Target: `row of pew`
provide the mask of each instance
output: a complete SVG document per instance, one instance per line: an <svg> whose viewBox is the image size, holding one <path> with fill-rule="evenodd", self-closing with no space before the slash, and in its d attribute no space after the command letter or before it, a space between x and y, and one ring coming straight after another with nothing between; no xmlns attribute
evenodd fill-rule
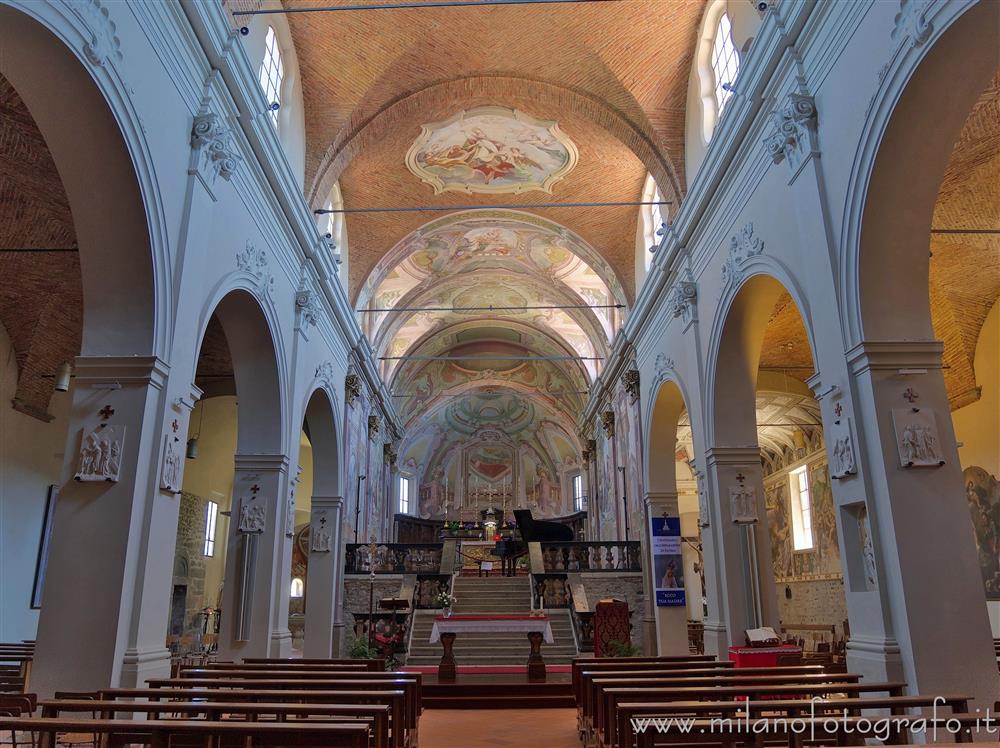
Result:
<svg viewBox="0 0 1000 748"><path fill-rule="evenodd" d="M146 688L108 688L86 693L58 693L55 698L34 703L27 694L22 712L0 716L0 734L9 735L16 747L27 743L36 748L56 748L62 735L83 733L96 748L132 745L166 746L237 746L244 748L279 746L305 746L341 748L416 748L421 710L422 675L383 671L382 660L247 659L240 663L205 663L198 667L182 667L170 677L148 680Z"/></svg>
<svg viewBox="0 0 1000 748"><path fill-rule="evenodd" d="M34 655L35 643L32 639L19 642L0 642L0 693L23 693L29 686L31 667Z"/></svg>
<svg viewBox="0 0 1000 748"><path fill-rule="evenodd" d="M928 696L906 695L903 682L865 682L860 674L847 672L841 667L804 664L735 669L732 662L716 660L708 654L668 657L644 657L608 659L576 658L571 667L579 735L585 748L649 748L668 745L775 745L796 748L804 744L827 745L863 745L874 740L889 745L924 741L918 733L927 733L942 743L970 742L983 725L982 714L970 713L970 696L958 694Z"/></svg>

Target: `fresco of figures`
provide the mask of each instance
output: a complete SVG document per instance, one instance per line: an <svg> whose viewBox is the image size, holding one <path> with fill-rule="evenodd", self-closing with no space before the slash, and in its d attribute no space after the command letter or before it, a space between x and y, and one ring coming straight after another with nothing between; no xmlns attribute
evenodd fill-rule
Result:
<svg viewBox="0 0 1000 748"><path fill-rule="evenodd" d="M459 396L442 402L430 418L422 419L418 428L408 430L400 451L402 472L418 485L418 514L424 518L464 519L493 503L500 509L505 502L508 508L529 507L540 516L560 516L566 513L567 475L579 469L579 446L568 414L557 412L534 393L489 386L468 391Z"/></svg>
<svg viewBox="0 0 1000 748"><path fill-rule="evenodd" d="M818 452L806 460L812 512L814 547L807 551L795 551L793 545L789 471L784 468L764 478L765 496L775 580L779 582L842 577L835 513L826 453Z"/></svg>
<svg viewBox="0 0 1000 748"><path fill-rule="evenodd" d="M435 194L447 191L488 194L521 192L535 190L550 192L552 185L568 174L576 165L578 153L575 145L559 128L555 121L542 120L520 111L498 106L482 106L459 112L444 121L422 124L420 133L406 155L406 165L413 174L434 188Z"/></svg>
<svg viewBox="0 0 1000 748"><path fill-rule="evenodd" d="M966 493L975 533L980 567L984 582L987 599L1000 601L1000 480L980 466L970 466L963 471Z"/></svg>

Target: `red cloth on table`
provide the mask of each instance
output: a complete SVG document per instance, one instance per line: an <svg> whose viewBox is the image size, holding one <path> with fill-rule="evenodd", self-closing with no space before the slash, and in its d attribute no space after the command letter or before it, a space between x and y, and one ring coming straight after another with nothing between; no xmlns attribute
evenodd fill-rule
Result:
<svg viewBox="0 0 1000 748"><path fill-rule="evenodd" d="M631 626L628 603L621 601L601 601L596 604L593 625L594 657L604 657L612 655L608 645L612 641L617 641L624 644L631 640Z"/></svg>
<svg viewBox="0 0 1000 748"><path fill-rule="evenodd" d="M792 655L801 656L802 648L796 645L787 644L777 646L756 648L743 646L739 647L729 647L729 659L735 663L735 668L760 667L777 667L779 655Z"/></svg>

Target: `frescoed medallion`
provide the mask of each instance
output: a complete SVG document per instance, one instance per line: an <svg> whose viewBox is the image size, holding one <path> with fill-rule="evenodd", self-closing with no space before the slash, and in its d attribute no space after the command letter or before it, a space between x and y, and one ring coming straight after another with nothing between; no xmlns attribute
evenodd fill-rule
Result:
<svg viewBox="0 0 1000 748"><path fill-rule="evenodd" d="M551 193L553 185L568 174L576 164L579 155L576 146L559 128L555 121L540 120L517 110L495 106L484 106L461 112L444 121L424 124L419 135L406 155L406 165L413 174L434 188L435 194L448 191L489 194L521 192L539 190Z"/></svg>

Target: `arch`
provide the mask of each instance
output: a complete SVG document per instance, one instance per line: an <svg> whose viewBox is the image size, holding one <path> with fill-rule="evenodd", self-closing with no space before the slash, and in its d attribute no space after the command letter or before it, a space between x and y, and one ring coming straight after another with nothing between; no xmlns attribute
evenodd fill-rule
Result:
<svg viewBox="0 0 1000 748"><path fill-rule="evenodd" d="M282 454L286 443L283 425L284 402L283 367L279 366L280 350L277 337L273 333L275 327L258 299L248 289L236 288L225 293L218 301L208 308L203 316L199 340L199 351L204 340L209 320L213 314L222 326L229 347L238 401L237 436L237 453Z"/></svg>
<svg viewBox="0 0 1000 748"><path fill-rule="evenodd" d="M69 7L23 2L16 7L0 6L0 73L9 80L27 106L57 166L69 202L79 247L84 305L81 353L85 355L120 355L163 354L167 346L166 321L170 318L169 305L166 237L155 179L138 120L112 64L121 58L112 26L107 44L95 42L107 29L91 30L93 39L81 33L87 26L69 15ZM86 19L90 23L110 22L106 19ZM92 189L98 179L104 189Z"/></svg>
<svg viewBox="0 0 1000 748"><path fill-rule="evenodd" d="M341 451L338 422L338 410L335 404L336 398L321 385L311 391L304 410L303 425L306 429L313 451L313 495L328 497L341 496L343 483L340 457Z"/></svg>
<svg viewBox="0 0 1000 748"><path fill-rule="evenodd" d="M717 308L710 337L707 375L708 391L712 396L706 399L706 443L715 446L744 446L748 422L755 429L755 395L759 360L769 317L783 291L789 293L804 325L814 366L817 358L808 303L799 285L779 261L759 256L748 263L745 277L741 282L727 287Z"/></svg>
<svg viewBox="0 0 1000 748"><path fill-rule="evenodd" d="M933 208L952 148L973 105L1000 65L1000 5L994 3L936 2L919 9L897 13L894 37L901 36L895 55L885 69L882 86L872 102L852 168L842 234L846 240L840 268L843 324L850 336L848 348L864 340L933 339L929 295L929 247Z"/></svg>
<svg viewBox="0 0 1000 748"><path fill-rule="evenodd" d="M681 415L684 411L690 412L686 395L682 384L677 376L672 372L665 375L655 387L647 409L646 428L645 485L650 493L676 491L676 453L677 431Z"/></svg>
<svg viewBox="0 0 1000 748"><path fill-rule="evenodd" d="M658 184L667 190L676 210L683 193L677 171L648 120L637 122L629 118L626 114L588 93L542 80L504 74L463 77L437 82L395 100L374 114L351 127L345 127L323 155L307 195L311 208L322 207L316 203L325 197L351 161L360 153L402 122L416 121L428 101L454 100L459 101L468 100L470 96L487 100L511 101L510 90L518 90L520 97L543 109L567 108L574 113L592 121L631 150L654 176Z"/></svg>

